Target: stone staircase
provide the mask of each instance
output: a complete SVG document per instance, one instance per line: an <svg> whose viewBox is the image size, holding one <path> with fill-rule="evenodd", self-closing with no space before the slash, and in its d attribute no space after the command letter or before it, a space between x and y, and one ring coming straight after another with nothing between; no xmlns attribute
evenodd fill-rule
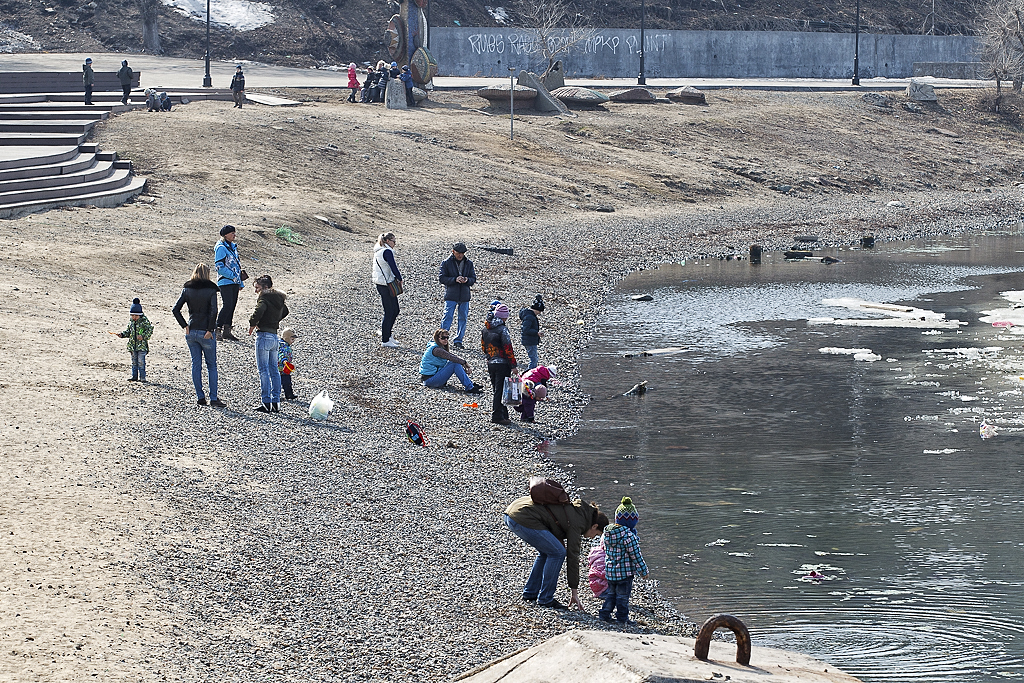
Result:
<svg viewBox="0 0 1024 683"><path fill-rule="evenodd" d="M143 101L124 106L120 104L121 92L93 93L94 106L84 106L81 93L64 93L0 94L0 218L11 218L34 212L65 206L86 206L111 207L120 205L144 190L146 179L134 175L130 160L118 160L116 152L101 152L96 144L85 142L94 124L116 113L145 106Z"/></svg>

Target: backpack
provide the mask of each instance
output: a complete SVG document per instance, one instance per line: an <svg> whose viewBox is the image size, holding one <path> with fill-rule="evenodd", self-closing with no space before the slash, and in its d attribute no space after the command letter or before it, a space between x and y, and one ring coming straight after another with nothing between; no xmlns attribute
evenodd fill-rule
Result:
<svg viewBox="0 0 1024 683"><path fill-rule="evenodd" d="M425 447L428 446L427 438L422 428L417 423L407 420L406 436L411 443Z"/></svg>
<svg viewBox="0 0 1024 683"><path fill-rule="evenodd" d="M569 503L569 499L568 495L560 483L552 479L538 476L530 477L529 484L529 489L530 495L534 503L538 505L565 505Z"/></svg>

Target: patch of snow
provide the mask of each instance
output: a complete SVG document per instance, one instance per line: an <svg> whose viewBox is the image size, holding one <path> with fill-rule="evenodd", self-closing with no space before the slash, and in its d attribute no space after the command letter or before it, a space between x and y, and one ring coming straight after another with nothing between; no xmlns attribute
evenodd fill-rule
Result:
<svg viewBox="0 0 1024 683"><path fill-rule="evenodd" d="M41 48L32 36L19 32L0 23L0 53L17 53L29 51L39 51Z"/></svg>
<svg viewBox="0 0 1024 683"><path fill-rule="evenodd" d="M819 349L820 353L836 355L854 355L860 353L871 353L873 350L864 348L853 349L837 347L824 347Z"/></svg>
<svg viewBox="0 0 1024 683"><path fill-rule="evenodd" d="M241 31L251 31L274 22L273 6L259 2L251 2L247 0L219 0L210 3L210 19L212 24ZM162 0L163 4L173 8L177 12L196 21L206 22L206 3L201 0Z"/></svg>
<svg viewBox="0 0 1024 683"><path fill-rule="evenodd" d="M498 7L484 6L485 9L499 25L506 25L509 19L507 11L504 7Z"/></svg>

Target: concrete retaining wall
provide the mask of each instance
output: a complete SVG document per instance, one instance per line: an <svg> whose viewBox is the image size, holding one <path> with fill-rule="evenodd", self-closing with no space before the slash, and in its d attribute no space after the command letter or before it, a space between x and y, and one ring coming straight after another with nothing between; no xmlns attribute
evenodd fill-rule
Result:
<svg viewBox="0 0 1024 683"><path fill-rule="evenodd" d="M851 78L853 73L854 35L850 34L807 32L682 31L647 31L645 37L646 76L653 78ZM438 61L442 76L509 76L509 67L540 72L547 66L535 34L524 29L432 27L429 47ZM975 62L978 44L975 37L860 34L860 77L908 78L912 75L914 62ZM637 76L639 64L639 31L634 29L603 29L569 49L568 54L559 57L565 62L567 76L585 78L600 77L617 78Z"/></svg>

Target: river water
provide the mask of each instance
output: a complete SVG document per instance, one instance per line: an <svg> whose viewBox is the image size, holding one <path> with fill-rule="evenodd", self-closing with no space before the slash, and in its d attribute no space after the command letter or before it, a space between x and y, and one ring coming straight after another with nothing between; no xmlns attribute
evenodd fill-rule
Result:
<svg viewBox="0 0 1024 683"><path fill-rule="evenodd" d="M1024 290L1024 240L1018 235L990 234L819 252L841 259L837 264L787 262L773 253L759 266L745 261L701 260L633 274L612 295L582 361L583 390L593 395L576 438L552 446L552 459L576 472L577 483L606 506L629 494L640 509L641 547L663 594L698 623L717 611L735 614L750 627L754 645L798 650L827 661L867 681L996 681L1024 677L1024 540L1022 536L1024 448L1024 358L1019 327L991 325L1015 314L1002 311L981 322L982 311L1011 308L1002 292ZM836 306L842 298L922 309L904 314L916 328L833 323L826 319L890 318L893 310ZM650 388L642 397L620 395L641 380ZM993 437L981 439L981 423L997 427ZM653 294L653 302L632 301L637 294Z"/></svg>

